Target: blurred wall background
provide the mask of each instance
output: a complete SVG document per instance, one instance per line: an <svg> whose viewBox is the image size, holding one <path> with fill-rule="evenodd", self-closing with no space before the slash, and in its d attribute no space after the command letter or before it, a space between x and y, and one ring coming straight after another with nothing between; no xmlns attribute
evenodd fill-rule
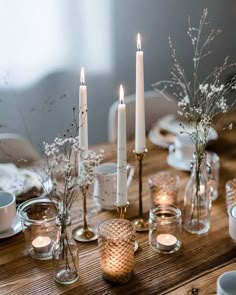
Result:
<svg viewBox="0 0 236 295"><path fill-rule="evenodd" d="M120 83L124 84L126 96L135 92L135 66L136 36L139 31L142 36L142 47L144 51L145 73L145 90L151 90L151 84L157 81L170 78L170 71L172 63L168 41L170 35L180 59L189 74L191 71L192 50L187 33L187 16L191 17L193 26L198 24L203 8L209 8L209 20L214 28L222 28L223 32L214 42L214 54L203 65L202 69L203 75L211 67L221 64L227 55L236 61L236 41L234 31L236 27L236 2L232 0L145 0L40 0L36 1L26 0L0 0L0 132L16 132L27 136L37 148L44 141L52 141L54 137L63 132L71 121L73 106L78 106L79 98L79 75L81 66L85 67L86 84L88 88L89 130L89 143L93 144L107 141L107 124L109 107L118 97L118 88Z"/></svg>

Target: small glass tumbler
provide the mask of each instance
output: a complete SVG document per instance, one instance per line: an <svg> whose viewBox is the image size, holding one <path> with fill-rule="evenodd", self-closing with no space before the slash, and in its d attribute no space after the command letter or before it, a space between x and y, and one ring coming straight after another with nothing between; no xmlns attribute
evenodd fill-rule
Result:
<svg viewBox="0 0 236 295"><path fill-rule="evenodd" d="M153 250L163 254L170 254L175 252L180 249L181 243L181 234L182 228L181 224L182 222L181 217L181 213L180 209L172 205L160 205L150 209L149 222L150 226L149 227L149 244Z"/></svg>
<svg viewBox="0 0 236 295"><path fill-rule="evenodd" d="M168 171L162 171L157 173L148 179L148 181L151 197L151 202L152 206L163 205L174 205L177 201L178 190L179 184L179 177Z"/></svg>
<svg viewBox="0 0 236 295"><path fill-rule="evenodd" d="M226 194L226 206L228 212L229 207L234 204L236 205L236 179L232 179L232 180L227 181L225 186Z"/></svg>
<svg viewBox="0 0 236 295"><path fill-rule="evenodd" d="M19 206L17 210L17 213L21 220L25 240L25 244L28 254L32 257L36 259L43 260L52 259L52 249L53 245L56 240L57 236L57 228L56 223L57 213L54 205L50 199L46 198L37 198L30 200L26 201Z"/></svg>
<svg viewBox="0 0 236 295"><path fill-rule="evenodd" d="M208 183L210 195L212 201L216 200L218 196L218 192L219 176L219 170L220 164L219 157L216 153L207 151L207 158L206 160L210 168L209 170L208 177Z"/></svg>
<svg viewBox="0 0 236 295"><path fill-rule="evenodd" d="M98 243L100 254L100 259L101 267L104 279L112 283L124 283L130 280L132 273L134 261L134 251L135 233L135 229L132 223L127 220L123 219L113 219L102 222L98 227Z"/></svg>

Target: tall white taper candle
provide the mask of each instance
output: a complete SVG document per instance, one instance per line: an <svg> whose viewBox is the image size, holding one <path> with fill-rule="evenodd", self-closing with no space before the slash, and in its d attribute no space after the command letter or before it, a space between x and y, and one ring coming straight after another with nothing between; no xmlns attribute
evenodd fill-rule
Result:
<svg viewBox="0 0 236 295"><path fill-rule="evenodd" d="M127 167L126 169L127 163L126 138L126 107L124 103L124 92L123 87L124 86L120 85L120 102L118 106L118 132L117 153L117 199L116 201L118 206L123 206L127 204Z"/></svg>
<svg viewBox="0 0 236 295"><path fill-rule="evenodd" d="M144 75L143 56L143 52L141 49L141 42L140 35L138 32L137 38L137 42L136 63L136 102L135 123L135 152L138 153L142 153L144 152L146 147L145 126L145 114L144 93Z"/></svg>
<svg viewBox="0 0 236 295"><path fill-rule="evenodd" d="M80 81L81 85L80 83L79 108L79 142L80 140L79 147L84 150L82 151L80 155L82 158L86 156L88 152L88 131L87 112L87 88L85 84L85 78L84 69L82 66L81 70Z"/></svg>

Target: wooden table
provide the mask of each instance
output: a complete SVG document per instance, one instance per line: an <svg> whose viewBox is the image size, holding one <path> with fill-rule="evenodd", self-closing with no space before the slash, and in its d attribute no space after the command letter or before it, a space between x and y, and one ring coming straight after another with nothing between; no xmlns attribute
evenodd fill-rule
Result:
<svg viewBox="0 0 236 295"><path fill-rule="evenodd" d="M124 285L113 287L102 279L97 244L96 242L85 244L79 242L80 256L80 278L78 282L68 286L63 286L54 282L52 274L52 261L37 261L28 256L24 247L24 238L22 233L5 240L0 240L0 294L24 295L87 294L105 295L112 294L170 294L174 295L195 294L215 294L216 283L217 277L227 270L236 270L236 245L230 238L228 232L228 220L226 212L224 187L226 181L236 176L236 137L235 130L220 132L220 140L214 143L210 148L220 155L221 162L220 175L219 197L213 204L211 215L211 227L208 234L200 236L190 234L183 232L182 239L183 245L179 251L171 255L161 255L153 251L149 246L147 233L137 233L137 237L140 247L135 256L135 266L133 279ZM167 151L154 146L148 141L149 151L144 161L144 210L147 214L149 207L149 193L147 183L148 176L158 171L168 169L179 175L181 179L181 186L179 194L180 206L184 189L189 174L169 167L166 162ZM138 186L136 174L129 191L130 203L126 217L131 219L138 215ZM116 212L102 211L95 207L91 199L90 203L91 219L92 223L97 224L101 221L116 216ZM116 155L115 146L105 144L106 161L115 161ZM81 220L81 203L72 213L73 227L77 226ZM135 162L131 144L129 148L128 156L129 162ZM234 120L235 114L226 120Z"/></svg>

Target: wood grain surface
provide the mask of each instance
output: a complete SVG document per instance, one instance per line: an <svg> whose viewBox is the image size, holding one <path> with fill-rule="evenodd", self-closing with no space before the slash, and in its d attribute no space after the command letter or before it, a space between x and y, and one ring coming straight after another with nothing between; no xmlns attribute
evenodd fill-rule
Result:
<svg viewBox="0 0 236 295"><path fill-rule="evenodd" d="M236 245L230 238L228 232L228 219L225 204L225 184L227 180L236 177L236 137L235 130L221 132L223 127L236 118L236 114L232 113L218 127L220 138L208 148L218 153L221 159L219 197L213 204L211 215L211 227L209 233L201 236L189 234L183 231L182 238L183 245L179 251L171 255L161 255L153 251L149 246L147 233L137 233L137 237L140 247L135 256L134 274L131 281L123 285L113 286L102 280L97 242L86 243L78 243L80 254L80 278L78 282L68 286L60 285L53 281L52 266L52 261L37 261L28 256L24 247L24 238L22 233L10 238L0 241L0 295L28 295L87 294L101 295L122 294L169 294L173 295L198 294L216 294L216 280L223 272L236 269ZM182 209L182 204L184 189L189 173L178 171L169 167L166 162L167 151L154 146L148 141L149 151L144 161L143 173L144 197L143 203L146 214L150 208L149 193L147 182L149 176L159 171L168 169L179 175L181 182L179 194L179 205ZM95 202L90 196L89 201L90 220L92 224L97 224L103 220L117 216L115 211L104 211L95 206ZM131 219L138 215L138 188L137 175L136 173L129 190L130 205L126 217ZM72 227L74 228L81 223L81 202L78 202L71 213L72 217ZM116 147L111 145L103 145L107 161L116 161ZM130 163L136 164L132 151L133 147L132 142L128 147L128 158ZM97 145L94 149L102 147Z"/></svg>

